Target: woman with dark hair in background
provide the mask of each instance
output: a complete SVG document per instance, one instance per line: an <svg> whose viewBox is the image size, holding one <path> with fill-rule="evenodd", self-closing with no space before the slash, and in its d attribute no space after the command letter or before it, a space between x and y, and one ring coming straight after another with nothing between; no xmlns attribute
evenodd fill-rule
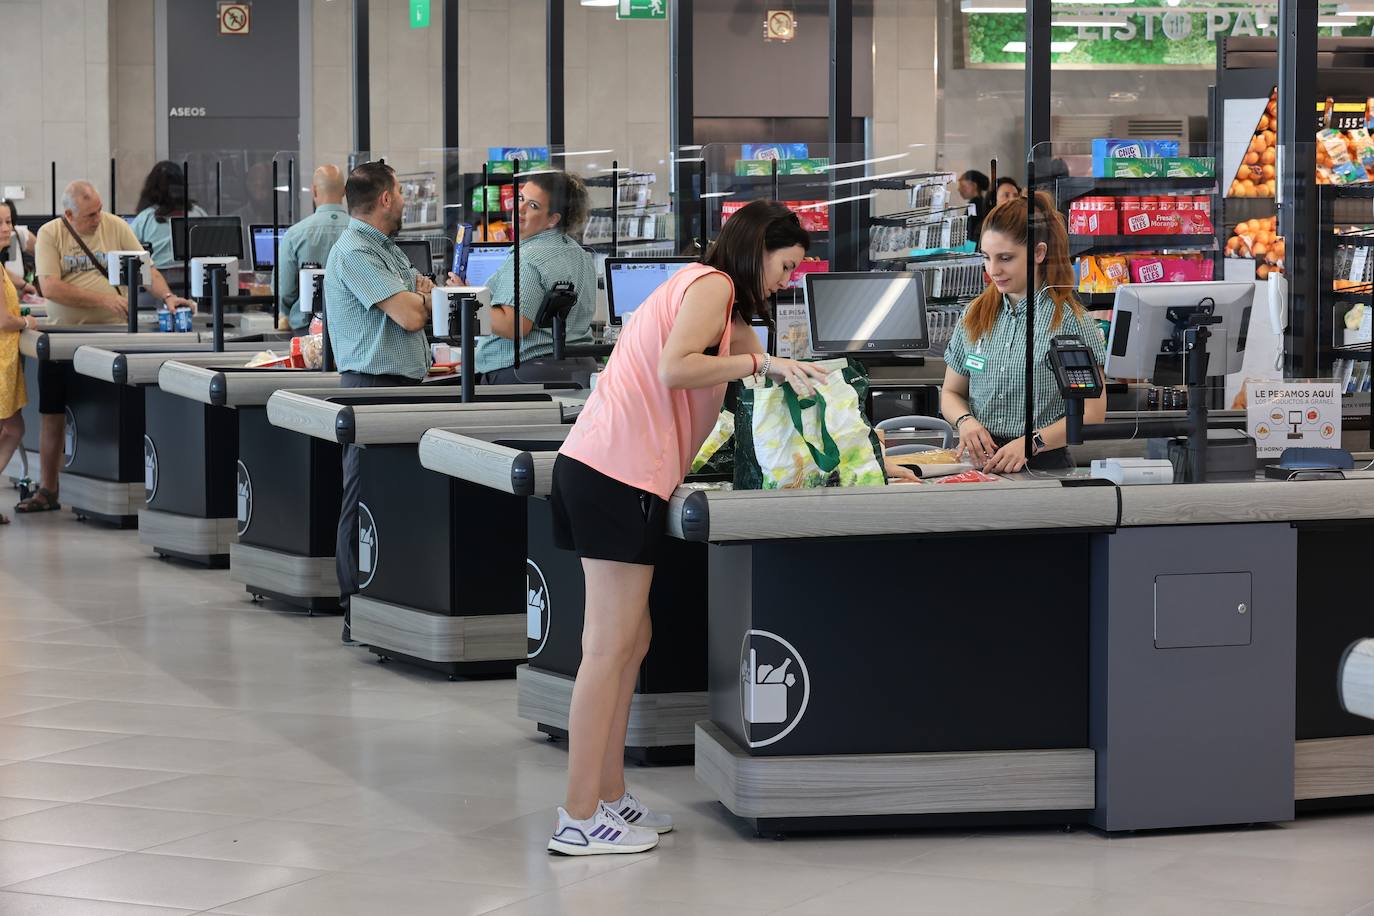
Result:
<svg viewBox="0 0 1374 916"><path fill-rule="evenodd" d="M794 213L775 201L754 201L729 218L701 264L687 265L650 295L623 330L608 365L561 450L553 472L554 533L560 547L578 551L586 580L582 659L575 682L570 712L568 793L547 848L565 855L636 853L651 849L672 826L671 817L648 810L625 786L623 754L630 705L639 669L650 643L649 591L665 528L667 500L686 477L690 464L717 420L728 383L755 375L786 383L805 396L826 373L816 365L767 356L748 321L765 310L769 295L786 288L793 270L807 252L811 240Z"/></svg>
<svg viewBox="0 0 1374 916"><path fill-rule="evenodd" d="M520 318L521 362L552 355L554 342L551 330L534 326L544 298L558 281L572 282L577 300L566 321L566 342L570 345L590 344L597 290L596 270L593 257L576 240L587 220L589 208L586 186L578 176L560 170L533 173L520 186L518 198L520 229L520 284L518 301ZM475 353L475 370L484 384L518 383L514 349L516 292L513 256L490 277L492 334L479 340Z"/></svg>
<svg viewBox="0 0 1374 916"><path fill-rule="evenodd" d="M146 178L136 206L137 214L131 225L135 236L150 251L155 268L163 269L178 265L173 255L171 218L187 216L182 167L176 163L164 160L154 165ZM204 217L206 213L191 200L190 217Z"/></svg>
<svg viewBox="0 0 1374 916"><path fill-rule="evenodd" d="M990 199L990 209L1020 197L1022 193L1022 189L1014 178L1004 176L998 179L995 189Z"/></svg>
<svg viewBox="0 0 1374 916"><path fill-rule="evenodd" d="M974 241L978 240L983 220L989 209L988 202L988 195L990 188L990 181L987 175L978 170L969 170L959 176L957 184L960 195L971 205L972 211L969 216L967 230L969 239Z"/></svg>
<svg viewBox="0 0 1374 916"><path fill-rule="evenodd" d="M990 285L964 310L945 353L946 368L940 411L959 433L961 449L984 471L1010 473L1029 467L1035 471L1073 467L1066 448L1065 406L1046 359L1052 337L1059 334L1077 335L1093 349L1099 366L1106 358L1102 334L1077 301L1065 222L1047 193L1035 194L1035 234L1037 241L1033 281L1027 263L1029 201L1021 196L994 209L986 219L980 241ZM1033 282L1035 298L1034 355L1035 413L1030 433L1032 458L1026 461L1025 420L1025 336L1026 298ZM1085 423L1100 423L1105 419L1106 401L1104 396L1085 402Z"/></svg>
<svg viewBox="0 0 1374 916"><path fill-rule="evenodd" d="M0 211L0 217L8 220L11 231L6 242L0 246L0 255L3 259L5 268L9 271L14 286L19 295L37 294L37 288L25 278L33 273L36 235L19 224L17 209L13 201L6 198L3 202L5 209Z"/></svg>

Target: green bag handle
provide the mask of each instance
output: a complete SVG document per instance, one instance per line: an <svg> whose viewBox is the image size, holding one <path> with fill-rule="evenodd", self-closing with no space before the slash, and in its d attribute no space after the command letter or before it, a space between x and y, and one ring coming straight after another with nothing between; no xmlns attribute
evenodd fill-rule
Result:
<svg viewBox="0 0 1374 916"><path fill-rule="evenodd" d="M817 467L828 476L840 466L841 456L837 445L832 439L824 422L824 411L826 404L824 397L818 393L815 397L804 401L788 386L782 386L790 415L795 429L801 434L804 428L801 416L802 409L816 404L820 405L822 412L821 435L823 451L819 451L803 434L802 438L808 448Z"/></svg>

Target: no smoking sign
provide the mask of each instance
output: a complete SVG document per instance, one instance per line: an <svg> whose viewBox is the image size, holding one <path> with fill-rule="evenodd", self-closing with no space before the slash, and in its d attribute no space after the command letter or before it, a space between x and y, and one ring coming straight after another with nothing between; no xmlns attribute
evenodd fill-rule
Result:
<svg viewBox="0 0 1374 916"><path fill-rule="evenodd" d="M218 7L219 35L246 35L250 33L251 17L251 4L243 3L221 2Z"/></svg>

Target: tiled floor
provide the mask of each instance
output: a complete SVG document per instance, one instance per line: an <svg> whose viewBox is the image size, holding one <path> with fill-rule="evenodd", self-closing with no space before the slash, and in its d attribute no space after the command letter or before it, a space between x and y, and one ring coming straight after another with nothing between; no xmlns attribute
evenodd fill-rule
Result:
<svg viewBox="0 0 1374 916"><path fill-rule="evenodd" d="M542 849L563 784L565 753L515 716L513 681L457 683L396 665L380 666L363 650L340 647L338 618L312 618L254 606L227 575L155 561L134 534L82 525L65 514L18 519L0 532L0 914L8 916L141 916L206 913L264 916L655 914L1114 914L1374 914L1374 813L1311 817L1279 827L1106 838L1091 831L1020 830L759 840L726 816L684 768L633 769L632 783L650 803L674 812L681 828L646 857L589 860L551 859Z"/></svg>

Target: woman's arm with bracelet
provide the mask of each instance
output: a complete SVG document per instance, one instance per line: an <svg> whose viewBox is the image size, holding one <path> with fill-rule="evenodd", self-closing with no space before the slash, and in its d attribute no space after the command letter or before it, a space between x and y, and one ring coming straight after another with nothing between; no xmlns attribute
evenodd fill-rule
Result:
<svg viewBox="0 0 1374 916"><path fill-rule="evenodd" d="M994 454L983 469L990 472L1012 473L1022 470L1025 465L1025 437L1021 436L1009 442ZM1065 447L1067 443L1067 418L1062 418L1039 431L1044 442L1044 451L1050 451ZM1105 421L1106 407L1106 394L1084 402L1084 425L1100 424Z"/></svg>
<svg viewBox="0 0 1374 916"><path fill-rule="evenodd" d="M967 454L974 463L980 465L998 451L991 435L973 413L969 401L969 378L947 366L941 394L941 411L945 418L954 428L959 440L959 451Z"/></svg>
<svg viewBox="0 0 1374 916"><path fill-rule="evenodd" d="M709 356L704 351L718 345L725 331L726 322L734 318L728 313L731 303L729 281L719 275L708 275L694 282L688 289L663 350L658 372L660 381L670 389L692 389L709 388L761 372L778 381L787 381L798 393L811 394L813 380L823 379L827 373L816 365L749 352L747 340L741 340L742 352L726 356Z"/></svg>

